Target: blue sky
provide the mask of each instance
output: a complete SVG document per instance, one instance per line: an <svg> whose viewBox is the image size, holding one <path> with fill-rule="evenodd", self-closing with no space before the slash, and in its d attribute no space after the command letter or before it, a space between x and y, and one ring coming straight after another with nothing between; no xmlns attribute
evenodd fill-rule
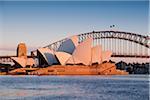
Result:
<svg viewBox="0 0 150 100"><path fill-rule="evenodd" d="M14 52L16 50L17 44L21 42L25 42L30 50L35 48L44 46L55 41L59 40L72 35L88 32L95 30L110 30L109 25L116 24L115 30L122 31L132 32L144 35L147 35L148 31L148 16L149 2L147 1L105 1L81 1L72 2L66 1L37 1L5 1L7 2L0 1L0 50L5 52L10 51Z"/></svg>

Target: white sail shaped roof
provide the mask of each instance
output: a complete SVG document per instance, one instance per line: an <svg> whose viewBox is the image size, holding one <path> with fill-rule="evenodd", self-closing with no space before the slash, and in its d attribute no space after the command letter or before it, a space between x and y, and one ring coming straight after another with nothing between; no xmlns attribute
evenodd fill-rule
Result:
<svg viewBox="0 0 150 100"><path fill-rule="evenodd" d="M61 64L62 65L66 65L66 61L72 56L68 53L64 52L55 52L55 54Z"/></svg>
<svg viewBox="0 0 150 100"><path fill-rule="evenodd" d="M83 65L83 62L79 60L74 56L75 57L71 56L67 61L66 64L81 64L82 63Z"/></svg>
<svg viewBox="0 0 150 100"><path fill-rule="evenodd" d="M51 50L48 48L41 48L37 50L42 54L42 55L46 61L47 61L48 65L53 65L51 64L57 63L57 59L55 57L53 50Z"/></svg>
<svg viewBox="0 0 150 100"><path fill-rule="evenodd" d="M79 43L78 44L79 39L78 41L78 36L75 35L71 37L72 42L74 43L75 47L77 47Z"/></svg>
<svg viewBox="0 0 150 100"><path fill-rule="evenodd" d="M105 61L109 61L110 57L111 57L112 53L111 51L103 51L102 54L102 62Z"/></svg>
<svg viewBox="0 0 150 100"><path fill-rule="evenodd" d="M65 52L71 54L73 53L75 49L78 44L78 37L76 36L74 36L70 38L62 43L59 47L57 51L60 51Z"/></svg>
<svg viewBox="0 0 150 100"><path fill-rule="evenodd" d="M72 55L73 59L76 58L77 59L85 65L90 65L91 63L91 50L92 42L92 38L87 38L87 39L79 44L76 48ZM76 61L75 63L77 63Z"/></svg>
<svg viewBox="0 0 150 100"><path fill-rule="evenodd" d="M21 67L26 67L26 59L23 57L11 57L12 60L16 62L14 63L18 63Z"/></svg>
<svg viewBox="0 0 150 100"><path fill-rule="evenodd" d="M15 63L19 64L21 67L26 67L26 65L30 65L31 66L35 65L35 62L33 58L29 58L19 57L11 57L12 60L16 62Z"/></svg>
<svg viewBox="0 0 150 100"><path fill-rule="evenodd" d="M102 54L102 49L100 45L99 45L92 47L92 63L96 63L100 64L102 59L101 60L102 56L101 58Z"/></svg>

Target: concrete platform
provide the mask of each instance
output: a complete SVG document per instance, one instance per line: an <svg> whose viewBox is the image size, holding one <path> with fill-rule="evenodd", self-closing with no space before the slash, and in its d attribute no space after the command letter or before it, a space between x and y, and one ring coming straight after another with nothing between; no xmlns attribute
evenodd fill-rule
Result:
<svg viewBox="0 0 150 100"><path fill-rule="evenodd" d="M64 66L60 65L56 65L50 66L46 68L41 68L35 71L30 72L27 74L34 75L127 75L128 73L128 72L116 69L116 67L114 63L105 63L103 64L98 64L90 66L78 65L66 65Z"/></svg>

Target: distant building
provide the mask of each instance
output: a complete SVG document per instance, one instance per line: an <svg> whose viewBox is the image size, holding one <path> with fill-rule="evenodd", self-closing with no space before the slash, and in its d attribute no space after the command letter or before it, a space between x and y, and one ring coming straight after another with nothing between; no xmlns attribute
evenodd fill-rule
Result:
<svg viewBox="0 0 150 100"><path fill-rule="evenodd" d="M17 49L17 57L27 57L27 48L25 44L26 43L19 43Z"/></svg>

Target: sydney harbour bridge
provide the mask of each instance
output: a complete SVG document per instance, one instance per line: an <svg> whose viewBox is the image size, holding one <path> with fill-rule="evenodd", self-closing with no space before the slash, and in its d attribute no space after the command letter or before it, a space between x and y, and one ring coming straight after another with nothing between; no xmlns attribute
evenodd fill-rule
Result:
<svg viewBox="0 0 150 100"><path fill-rule="evenodd" d="M149 50L150 52L150 45L149 40L150 42L150 37L148 36L141 35L134 33L118 31L91 31L93 32L85 33L77 35L79 39L79 43L83 41L85 39L89 37L93 38L93 45L101 45L104 51L109 50L113 52L113 57L134 57L145 58L149 58L150 56L148 53ZM63 39L53 43L46 46L44 46L54 50L55 51L57 51L58 47L68 38L64 38L66 39Z"/></svg>
<svg viewBox="0 0 150 100"><path fill-rule="evenodd" d="M101 45L103 50L105 51L108 50L113 52L112 57L121 57L125 58L129 57L140 58L150 58L150 41L150 37L134 33L118 31L93 31L91 32L79 34L77 35L79 40L78 42L80 43L81 42L85 39L89 37L92 37L93 39L93 45ZM66 40L70 38L65 38L63 39L58 41L50 44L46 46L45 45L45 49L47 47L54 50L55 51L57 51L58 47ZM0 56L0 61L7 62L8 62L12 59L9 58L12 56ZM30 52L33 54L35 54L34 51Z"/></svg>

